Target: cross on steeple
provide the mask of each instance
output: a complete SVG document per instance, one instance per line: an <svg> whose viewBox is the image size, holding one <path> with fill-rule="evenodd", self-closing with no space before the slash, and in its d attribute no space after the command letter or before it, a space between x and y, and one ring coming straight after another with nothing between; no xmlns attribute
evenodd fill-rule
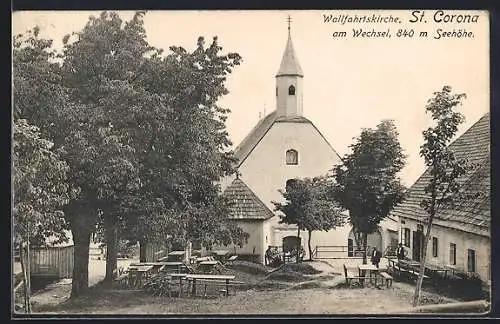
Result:
<svg viewBox="0 0 500 324"><path fill-rule="evenodd" d="M287 18L288 26L288 31L290 35L291 23L292 20L289 14Z"/></svg>

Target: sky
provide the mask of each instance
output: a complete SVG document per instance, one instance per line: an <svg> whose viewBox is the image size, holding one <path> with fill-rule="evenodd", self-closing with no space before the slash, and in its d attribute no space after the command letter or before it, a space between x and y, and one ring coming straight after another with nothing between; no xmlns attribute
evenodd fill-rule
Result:
<svg viewBox="0 0 500 324"><path fill-rule="evenodd" d="M275 109L275 76L279 67L287 39L287 16L291 17L291 33L295 50L304 74L304 116L313 122L340 156L349 153L349 146L364 128L373 128L384 119L393 119L399 132L399 139L407 157L407 164L401 173L402 182L409 187L425 169L423 160L419 155L419 147L423 142L422 131L430 125L431 119L425 112L426 101L445 85L450 85L455 93L466 93L467 97L459 109L467 118L457 132L458 137L490 109L489 60L489 24L487 12L447 11L442 15L437 12L437 18L448 19L453 15L478 15L477 21L469 23L436 22L432 19L436 11L426 9L424 20L414 23L408 23L413 17L410 10L388 11L369 10L359 11L329 10L281 11L149 11L145 17L145 27L148 41L152 45L166 50L173 45L191 50L195 48L198 36L204 36L208 43L216 35L224 52L237 52L243 57L242 64L234 69L228 80L227 86L230 93L219 102L231 111L226 124L235 148L262 117ZM91 14L97 16L99 12L77 11L15 12L12 17L12 28L14 36L35 26L40 26L42 36L53 39L55 48L61 48L63 35L82 29ZM324 14L356 16L391 15L400 19L401 23L324 23ZM353 38L353 29L389 31L391 38ZM470 38L456 37L435 39L437 28L444 31L463 30L474 33ZM398 29L415 30L412 37L396 37ZM333 32L347 32L347 38L333 38ZM130 19L134 12L124 11L119 14L125 19ZM428 37L419 37L422 31L428 32Z"/></svg>

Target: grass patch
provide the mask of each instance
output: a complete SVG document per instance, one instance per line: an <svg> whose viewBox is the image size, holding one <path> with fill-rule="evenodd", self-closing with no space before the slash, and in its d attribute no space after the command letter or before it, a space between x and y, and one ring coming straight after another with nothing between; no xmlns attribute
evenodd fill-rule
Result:
<svg viewBox="0 0 500 324"><path fill-rule="evenodd" d="M309 264L305 263L288 263L280 267L280 270L285 271L290 271L297 272L302 274L311 275L322 273L322 271L320 270L315 269L314 267Z"/></svg>
<svg viewBox="0 0 500 324"><path fill-rule="evenodd" d="M250 274L257 275L264 275L268 273L268 271L266 267L261 264L248 261L235 260L232 264L228 265L226 265L227 268L236 270Z"/></svg>
<svg viewBox="0 0 500 324"><path fill-rule="evenodd" d="M320 288L323 286L317 281L309 281L307 282L302 282L293 286L289 288L291 289L296 290L305 289L309 289Z"/></svg>
<svg viewBox="0 0 500 324"><path fill-rule="evenodd" d="M301 273L293 271L278 271L270 274L266 277L266 280L284 281L287 282L300 282L309 280L311 279L305 276Z"/></svg>

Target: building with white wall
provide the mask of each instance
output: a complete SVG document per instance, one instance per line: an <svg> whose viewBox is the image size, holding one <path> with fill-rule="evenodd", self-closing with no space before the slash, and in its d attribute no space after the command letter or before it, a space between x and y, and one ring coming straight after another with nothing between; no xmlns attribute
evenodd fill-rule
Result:
<svg viewBox="0 0 500 324"><path fill-rule="evenodd" d="M490 115L486 114L462 135L450 144L450 148L458 159L466 158L473 166L472 170L459 179L462 190L467 193L468 199L462 199L450 206L442 208L435 217L431 230L431 237L426 255L428 263L451 267L462 273L479 275L483 281L490 281L491 247L490 224L491 220L490 201ZM424 189L430 181L429 170L426 170L418 180L409 188L407 199L392 212L393 216L399 217L401 226L400 241L406 246L409 258L419 261L422 254L424 234L426 230L425 218L429 216L419 205L425 194Z"/></svg>

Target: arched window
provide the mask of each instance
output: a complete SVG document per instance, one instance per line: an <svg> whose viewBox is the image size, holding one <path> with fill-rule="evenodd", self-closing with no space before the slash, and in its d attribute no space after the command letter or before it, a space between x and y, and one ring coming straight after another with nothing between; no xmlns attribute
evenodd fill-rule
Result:
<svg viewBox="0 0 500 324"><path fill-rule="evenodd" d="M289 95L295 95L295 87L292 85L291 85L288 90Z"/></svg>
<svg viewBox="0 0 500 324"><path fill-rule="evenodd" d="M276 87L276 96L278 96L278 87Z"/></svg>
<svg viewBox="0 0 500 324"><path fill-rule="evenodd" d="M286 164L289 165L297 165L298 163L298 153L297 151L293 149L290 149L286 151Z"/></svg>

